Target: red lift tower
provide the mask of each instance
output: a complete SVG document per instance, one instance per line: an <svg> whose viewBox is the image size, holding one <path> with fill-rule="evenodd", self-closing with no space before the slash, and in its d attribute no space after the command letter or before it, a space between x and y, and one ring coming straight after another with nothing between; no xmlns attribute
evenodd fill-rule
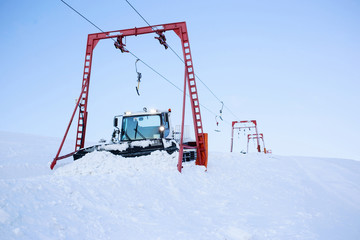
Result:
<svg viewBox="0 0 360 240"><path fill-rule="evenodd" d="M264 151L265 155L267 152L265 145L263 134L264 133L261 133L257 134L248 134L247 137L247 151L248 153L249 145L249 141L252 139L261 139L263 144Z"/></svg>
<svg viewBox="0 0 360 240"><path fill-rule="evenodd" d="M185 113L186 85L188 86L192 112L196 141L197 155L196 164L207 167L207 133L203 133L203 128L200 109L200 106L191 53L190 48L189 39L187 31L186 22L180 22L176 23L164 24L145 27L97 33L88 35L83 75L81 92L74 110L59 149L50 167L53 169L57 161L71 156L80 149L84 147L87 119L88 114L87 109L89 88L92 62L93 51L99 41L105 39L116 38L115 47L123 52L127 52L123 39L128 36L134 36L152 33L159 35L155 38L166 48L168 47L164 33L167 31L173 31L180 37L182 47L185 66L182 119L182 124L178 166L177 165L179 172L181 172L182 166L183 144L184 121ZM74 152L61 156L59 156L76 112L79 107L75 148Z"/></svg>
<svg viewBox="0 0 360 240"><path fill-rule="evenodd" d="M255 121L257 120L245 120L243 121L232 121L232 128L231 143L231 147L230 152L234 151L233 150L233 145L234 131L235 129L239 129L250 128L248 129L254 128L255 130L255 134L258 136L257 122ZM257 138L257 148L258 152L261 152L260 148L259 137L258 137Z"/></svg>

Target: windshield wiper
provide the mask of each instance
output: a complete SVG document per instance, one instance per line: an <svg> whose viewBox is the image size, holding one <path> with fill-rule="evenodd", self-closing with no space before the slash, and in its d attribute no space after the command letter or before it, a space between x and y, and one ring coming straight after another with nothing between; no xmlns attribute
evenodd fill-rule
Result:
<svg viewBox="0 0 360 240"><path fill-rule="evenodd" d="M128 140L132 141L132 139L130 138L125 130L122 130L122 131L128 139ZM136 139L136 136L135 137Z"/></svg>
<svg viewBox="0 0 360 240"><path fill-rule="evenodd" d="M144 139L147 139L144 137L145 136L141 134L138 130L138 123L137 121L136 128L134 129L135 133L135 140L138 132L140 136Z"/></svg>

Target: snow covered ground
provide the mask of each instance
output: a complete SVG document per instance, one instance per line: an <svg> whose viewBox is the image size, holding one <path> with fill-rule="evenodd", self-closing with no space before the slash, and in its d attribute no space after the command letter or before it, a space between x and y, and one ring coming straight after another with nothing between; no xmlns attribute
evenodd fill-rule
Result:
<svg viewBox="0 0 360 240"><path fill-rule="evenodd" d="M70 159L59 161L53 172L48 167L57 150L60 140L51 138L0 132L0 239L217 239L221 240L260 239L360 239L360 162L351 160L301 157L288 157L273 155L210 152L208 171L191 163L185 163L182 175L178 173L176 167L177 155L168 156L156 151L152 156L127 159L106 153L92 153L75 162ZM70 152L74 145L70 143L66 147Z"/></svg>

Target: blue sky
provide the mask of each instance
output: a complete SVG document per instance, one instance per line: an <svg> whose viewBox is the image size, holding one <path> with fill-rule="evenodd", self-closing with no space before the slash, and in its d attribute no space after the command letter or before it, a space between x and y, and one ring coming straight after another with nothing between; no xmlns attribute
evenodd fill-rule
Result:
<svg viewBox="0 0 360 240"><path fill-rule="evenodd" d="M220 122L220 133L215 132L215 116L205 109L201 109L205 132L209 133L210 151L230 151L231 121L254 119L258 121L260 132L264 133L266 145L276 154L348 158L360 160L359 142L360 124L360 3L356 1L196 1L135 1L130 1L150 24L157 24L187 21L195 73L238 118L225 109L223 114L225 122ZM16 0L0 2L1 43L0 48L0 103L1 111L0 130L58 137L62 137L81 89L81 83L87 35L99 31L59 1L38 1L32 2ZM112 131L112 117L128 110L140 110L145 106L163 109L172 108L174 125L179 124L182 105L180 92L143 65L137 64L143 76L140 89L141 97L137 96L135 90L136 83L135 58L128 54L122 54L115 50L111 40L104 41L98 44L95 50L90 87L89 104L88 140L96 141L101 138L109 138ZM91 1L69 0L67 2L104 30L107 31L146 26L145 22L123 1L116 0ZM172 51L165 51L151 35L127 38L127 47L138 56L182 89L183 83L183 67ZM198 80L199 102L217 114L222 105ZM181 54L179 38L169 31L166 36L170 45ZM244 136L235 139L235 150L240 151L246 141ZM73 128L69 135L70 140L75 140L75 133ZM186 124L193 124L188 110Z"/></svg>

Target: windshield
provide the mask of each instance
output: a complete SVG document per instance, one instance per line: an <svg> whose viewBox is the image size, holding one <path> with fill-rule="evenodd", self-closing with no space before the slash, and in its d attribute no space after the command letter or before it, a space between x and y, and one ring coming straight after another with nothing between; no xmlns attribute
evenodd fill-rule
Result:
<svg viewBox="0 0 360 240"><path fill-rule="evenodd" d="M145 116L135 116L123 117L122 123L121 136L121 141L133 140L150 139L156 139L160 138L160 132L159 127L161 126L161 122L160 115L147 115Z"/></svg>

